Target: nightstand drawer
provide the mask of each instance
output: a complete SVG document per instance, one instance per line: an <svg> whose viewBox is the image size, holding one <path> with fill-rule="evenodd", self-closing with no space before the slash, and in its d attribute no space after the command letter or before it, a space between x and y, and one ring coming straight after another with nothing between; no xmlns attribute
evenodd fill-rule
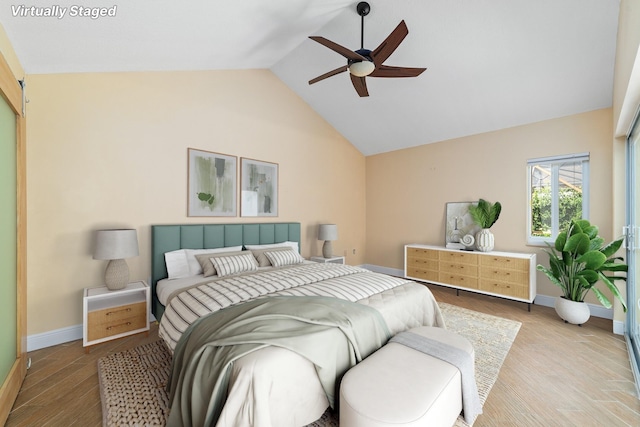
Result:
<svg viewBox="0 0 640 427"><path fill-rule="evenodd" d="M139 329L143 329L147 327L147 311L146 302L142 302L94 311L88 313L88 340L91 341Z"/></svg>

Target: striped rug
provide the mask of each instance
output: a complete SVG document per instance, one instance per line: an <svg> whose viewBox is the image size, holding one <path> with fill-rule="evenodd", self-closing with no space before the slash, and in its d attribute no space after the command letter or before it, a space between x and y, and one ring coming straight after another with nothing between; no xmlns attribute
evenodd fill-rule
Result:
<svg viewBox="0 0 640 427"><path fill-rule="evenodd" d="M151 425L164 426L168 413L168 400L165 388L171 363L171 357L162 340L104 357L98 360L98 369L104 426L141 425ZM499 371L520 328L521 323L443 303L439 303L449 330L458 333L470 340L474 347L476 359L476 377L481 403L484 404L492 387L497 379ZM328 410L322 418L306 427L339 427L338 419ZM455 427L469 427L460 416Z"/></svg>

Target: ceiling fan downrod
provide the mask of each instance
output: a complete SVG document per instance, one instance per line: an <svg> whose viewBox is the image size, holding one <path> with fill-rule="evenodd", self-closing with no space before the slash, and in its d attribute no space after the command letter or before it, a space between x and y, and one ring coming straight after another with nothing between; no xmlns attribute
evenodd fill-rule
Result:
<svg viewBox="0 0 640 427"><path fill-rule="evenodd" d="M361 49L364 49L364 17L368 15L370 11L370 5L366 2L360 2L357 6L357 12L361 17Z"/></svg>

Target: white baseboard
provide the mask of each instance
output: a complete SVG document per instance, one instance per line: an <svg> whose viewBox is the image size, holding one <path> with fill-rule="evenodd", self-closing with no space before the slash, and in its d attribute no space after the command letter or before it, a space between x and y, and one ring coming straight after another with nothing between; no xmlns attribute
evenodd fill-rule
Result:
<svg viewBox="0 0 640 427"><path fill-rule="evenodd" d="M27 352L57 345L69 342L83 339L83 325L81 324L46 332L27 336ZM151 314L150 322L152 323L156 321L155 316Z"/></svg>
<svg viewBox="0 0 640 427"><path fill-rule="evenodd" d="M367 264L365 264L360 267L376 272L400 277L404 277L404 271L401 269L397 269ZM613 310L599 305L588 303L592 317L593 316L608 319L613 319ZM534 301L536 306L537 305L548 307L554 307L556 297L552 296L537 294ZM620 335L624 335L624 330L625 322L617 321L613 321L613 333Z"/></svg>
<svg viewBox="0 0 640 427"><path fill-rule="evenodd" d="M83 327L82 324L38 334L27 336L27 352L53 346L72 341L78 340L83 338Z"/></svg>

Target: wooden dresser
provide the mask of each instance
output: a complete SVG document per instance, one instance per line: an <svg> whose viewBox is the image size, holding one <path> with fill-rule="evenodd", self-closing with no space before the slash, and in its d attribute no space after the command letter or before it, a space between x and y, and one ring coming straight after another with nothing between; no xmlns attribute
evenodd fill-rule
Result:
<svg viewBox="0 0 640 427"><path fill-rule="evenodd" d="M468 291L491 295L529 303L529 308L536 295L536 254L497 252L477 252L449 249L443 247L415 244L405 245L404 262L404 277L414 280L423 281Z"/></svg>

